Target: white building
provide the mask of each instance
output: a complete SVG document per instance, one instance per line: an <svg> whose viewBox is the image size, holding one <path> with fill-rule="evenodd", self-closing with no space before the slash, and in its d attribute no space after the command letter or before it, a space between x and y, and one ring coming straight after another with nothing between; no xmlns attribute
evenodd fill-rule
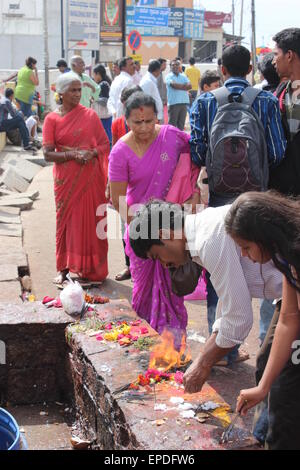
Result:
<svg viewBox="0 0 300 470"><path fill-rule="evenodd" d="M24 65L26 57L32 56L38 60L38 68L43 69L44 53L43 26L43 0L0 0L0 43L1 47L0 60L0 69L6 69L17 70ZM50 67L55 67L57 60L62 56L61 31L61 0L47 0L48 12L49 45L50 63Z"/></svg>

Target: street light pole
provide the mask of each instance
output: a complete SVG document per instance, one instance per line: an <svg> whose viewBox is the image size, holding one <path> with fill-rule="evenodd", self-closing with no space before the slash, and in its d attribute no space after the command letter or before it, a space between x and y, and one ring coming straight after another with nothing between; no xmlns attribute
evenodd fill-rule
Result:
<svg viewBox="0 0 300 470"><path fill-rule="evenodd" d="M256 17L255 0L251 0L252 20L252 67L253 65L252 75L253 85L255 82L255 75L257 66L256 53Z"/></svg>
<svg viewBox="0 0 300 470"><path fill-rule="evenodd" d="M232 0L232 33L234 37L235 34L235 0Z"/></svg>
<svg viewBox="0 0 300 470"><path fill-rule="evenodd" d="M240 27L240 35L242 38L243 32L243 26L244 10L244 0L241 0L241 10Z"/></svg>
<svg viewBox="0 0 300 470"><path fill-rule="evenodd" d="M43 0L43 24L44 46L44 59L45 81L45 91L44 89L45 97L45 111L48 112L50 111L50 91L49 68L49 56L48 33L48 23L47 0Z"/></svg>

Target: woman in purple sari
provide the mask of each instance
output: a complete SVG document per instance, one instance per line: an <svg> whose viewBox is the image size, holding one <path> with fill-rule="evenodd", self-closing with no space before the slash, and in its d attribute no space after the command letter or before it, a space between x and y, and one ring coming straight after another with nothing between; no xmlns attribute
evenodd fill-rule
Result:
<svg viewBox="0 0 300 470"><path fill-rule="evenodd" d="M172 126L163 126L157 125L157 114L155 102L151 97L142 93L135 93L126 104L126 119L130 127L131 131L114 146L109 158L109 176L111 184L111 194L114 207L120 212L122 218L129 222L140 205L146 204L152 199L166 199L179 158L182 153L189 153L189 136L185 133ZM134 284L132 302L133 307L139 316L143 318L157 331L161 334L165 329L185 331L187 324L187 312L185 308L183 298L179 298L172 292L169 271L161 265L159 261L151 260L143 260L136 257L131 248L126 234L126 251L130 259L130 266L132 278Z"/></svg>

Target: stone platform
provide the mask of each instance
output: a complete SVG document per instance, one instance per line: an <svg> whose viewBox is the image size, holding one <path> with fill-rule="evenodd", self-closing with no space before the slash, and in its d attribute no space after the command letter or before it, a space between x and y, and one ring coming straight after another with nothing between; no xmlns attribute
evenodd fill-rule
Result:
<svg viewBox="0 0 300 470"><path fill-rule="evenodd" d="M98 444L100 449L113 450L135 449L168 450L198 450L246 449L255 445L250 433L252 418L240 419L232 437L232 441L226 446L220 446L219 441L225 427L224 422L212 416L206 423L201 423L194 419L183 419L180 415L178 408L170 403L170 397L183 397L186 402L197 405L209 401L234 407L240 388L240 379L243 375L243 386L252 385L252 382L245 383L244 378L247 374L247 365L240 366L234 371L223 369L215 369L209 382L200 394L184 395L183 387L173 386L167 383L156 385L155 389L139 395L134 391L120 392L120 388L136 380L139 374L145 373L149 364L149 352L136 350L132 347L123 348L114 343L103 343L85 334L76 332L72 326L68 328L67 336L71 350L71 365L76 409L89 425L86 431L89 438ZM106 321L130 321L138 319L131 309L129 303L125 300L112 302L98 309L100 318ZM193 358L199 353L200 344L190 340L190 346ZM154 411L154 405L166 405L168 411ZM150 336L158 335L148 326Z"/></svg>

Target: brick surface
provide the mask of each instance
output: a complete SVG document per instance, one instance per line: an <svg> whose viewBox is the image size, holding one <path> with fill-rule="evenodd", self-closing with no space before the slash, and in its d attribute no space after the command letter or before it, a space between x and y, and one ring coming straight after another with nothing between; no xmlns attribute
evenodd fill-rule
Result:
<svg viewBox="0 0 300 470"><path fill-rule="evenodd" d="M22 292L21 289L21 285L19 281L11 281L9 282L0 282L0 302L4 302L16 305L23 304L22 300L21 300L20 296Z"/></svg>
<svg viewBox="0 0 300 470"><path fill-rule="evenodd" d="M22 249L22 241L20 238L4 236L0 236L0 254L6 254L12 251L16 250L18 251Z"/></svg>
<svg viewBox="0 0 300 470"><path fill-rule="evenodd" d="M0 251L0 265L5 264L11 264L15 265L20 268L23 268L28 267L28 261L26 253L22 249L17 251L10 252L3 254Z"/></svg>

